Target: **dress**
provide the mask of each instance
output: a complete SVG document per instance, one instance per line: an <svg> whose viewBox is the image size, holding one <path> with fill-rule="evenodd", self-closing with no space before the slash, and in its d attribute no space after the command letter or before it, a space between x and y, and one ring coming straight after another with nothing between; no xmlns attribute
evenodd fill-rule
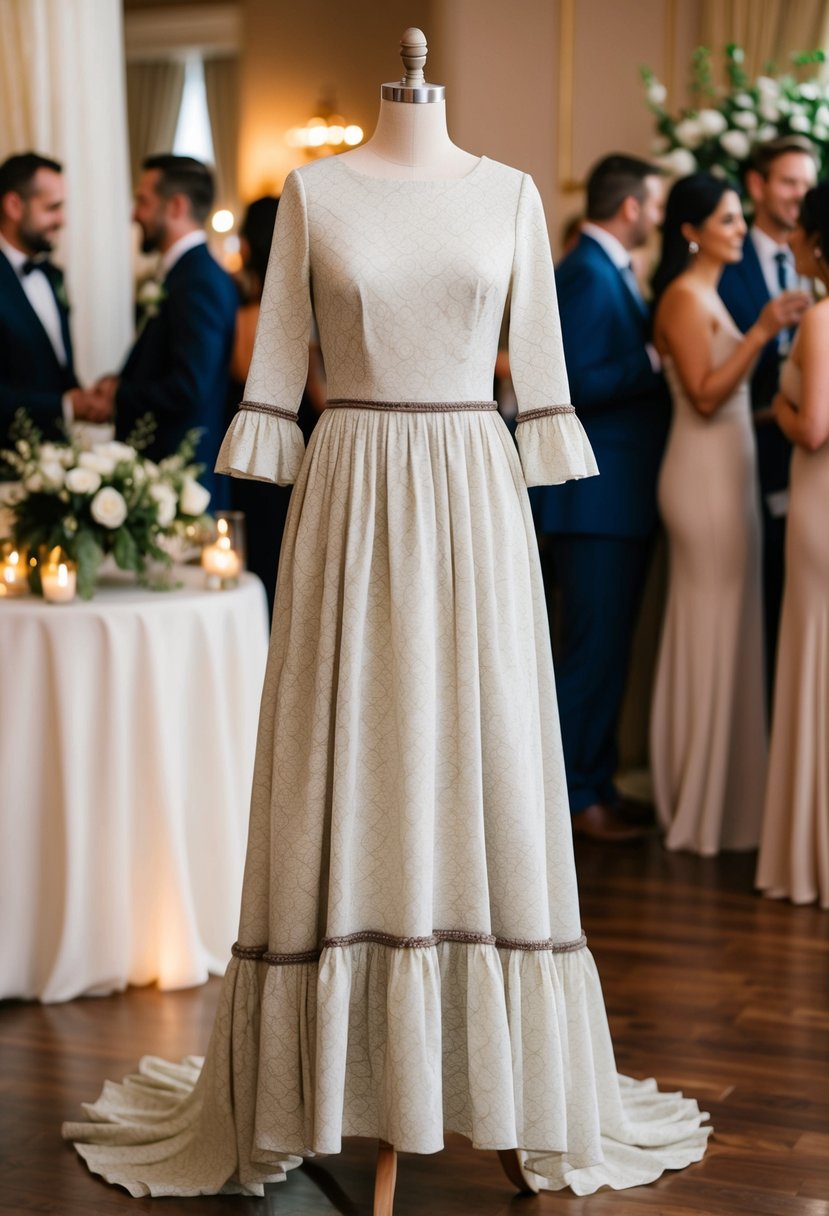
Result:
<svg viewBox="0 0 829 1216"><path fill-rule="evenodd" d="M786 576L777 663L769 768L761 844L756 881L768 896L806 903L818 900L822 908L829 908L829 548L825 518L829 495L829 443L813 452L795 446L792 461L786 543ZM782 366L781 389L791 402L798 403L801 395L800 370L790 359Z"/></svg>
<svg viewBox="0 0 829 1216"><path fill-rule="evenodd" d="M756 484L756 457L747 380L743 381L712 417L703 417L688 399L671 358L664 364L673 402L673 420L658 483L658 502L669 540L669 586L652 702L650 751L656 806L669 849L686 849L709 857L723 849L751 849L758 844L763 802L767 744L764 705L760 518ZM713 358L722 363L743 338L726 314L714 337Z"/></svg>
<svg viewBox="0 0 829 1216"><path fill-rule="evenodd" d="M708 1135L696 1103L617 1076L598 979L581 931L543 590L525 482L593 474L593 456L568 401L546 226L532 179L486 158L457 182L390 181L365 177L335 158L292 172L283 193L245 403L225 438L219 468L296 483L286 525L259 733L240 930L201 1079L190 1094L152 1084L193 1086L199 1065L146 1064L149 1076L106 1089L91 1116L109 1122L65 1127L92 1169L142 1195L260 1189L308 1154L339 1152L342 1134L381 1137L402 1151L435 1152L450 1129L487 1148L522 1146L550 1187L628 1186L700 1158ZM326 410L304 453L293 415L305 380L312 299L328 376L329 400L351 404ZM519 401L539 411L518 428L521 457L489 398L502 312L511 292L511 365Z"/></svg>

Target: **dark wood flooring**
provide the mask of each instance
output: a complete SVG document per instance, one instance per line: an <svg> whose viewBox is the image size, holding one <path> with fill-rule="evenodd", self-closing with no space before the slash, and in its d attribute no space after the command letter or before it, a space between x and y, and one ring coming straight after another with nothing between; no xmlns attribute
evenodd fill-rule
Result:
<svg viewBox="0 0 829 1216"><path fill-rule="evenodd" d="M829 1216L829 913L762 900L752 893L753 855L706 860L666 854L655 840L622 848L580 843L578 857L584 923L602 976L620 1070L639 1077L655 1075L663 1088L681 1088L709 1109L716 1132L704 1161L647 1187L578 1199L565 1192L532 1198L515 1198L493 1154L478 1153L457 1138L435 1157L401 1157L395 1216L544 1216L690 1216ZM365 1216L371 1212L374 1147L366 1142L348 1141L341 1156L312 1162L260 1200L230 1197L138 1201L93 1177L59 1136L60 1121L78 1116L78 1102L97 1097L103 1078L123 1076L145 1052L173 1058L205 1048L218 991L218 980L202 988L163 996L153 989L134 989L120 996L49 1006L11 1002L0 1005L0 1213L110 1214L151 1212L156 1216L231 1216L266 1213Z"/></svg>

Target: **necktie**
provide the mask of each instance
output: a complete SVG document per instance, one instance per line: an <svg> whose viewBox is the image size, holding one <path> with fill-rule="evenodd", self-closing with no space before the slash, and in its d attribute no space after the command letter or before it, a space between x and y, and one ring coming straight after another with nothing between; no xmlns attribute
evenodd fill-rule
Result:
<svg viewBox="0 0 829 1216"><path fill-rule="evenodd" d="M774 255L777 268L777 280L780 293L790 289L789 274L790 269L788 252L779 249ZM777 342L778 352L781 357L789 353L794 336L794 327L779 331Z"/></svg>
<svg viewBox="0 0 829 1216"><path fill-rule="evenodd" d="M637 279L630 263L620 268L620 274L637 307L643 318L647 320L649 316L648 307L641 293Z"/></svg>

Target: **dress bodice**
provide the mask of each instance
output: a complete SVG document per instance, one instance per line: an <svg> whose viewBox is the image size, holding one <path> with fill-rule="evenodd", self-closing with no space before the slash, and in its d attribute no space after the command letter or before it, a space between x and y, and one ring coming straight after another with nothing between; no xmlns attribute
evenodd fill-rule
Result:
<svg viewBox="0 0 829 1216"><path fill-rule="evenodd" d="M740 382L726 401L709 417L703 416L690 401L672 358L667 355L663 361L666 379L668 383L674 408L674 422L683 418L708 425L715 420L726 420L750 414L751 409L749 379L746 375ZM717 368L731 355L744 338L731 319L726 317L712 334L712 352L713 368Z"/></svg>
<svg viewBox="0 0 829 1216"><path fill-rule="evenodd" d="M793 360L790 355L782 365L780 375L780 388L785 397L795 405L800 405L802 387L802 377L800 368Z"/></svg>

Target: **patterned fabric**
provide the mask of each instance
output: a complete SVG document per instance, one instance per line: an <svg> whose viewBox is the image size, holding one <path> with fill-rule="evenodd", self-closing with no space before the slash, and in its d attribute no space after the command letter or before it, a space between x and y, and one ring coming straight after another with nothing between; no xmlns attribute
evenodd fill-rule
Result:
<svg viewBox="0 0 829 1216"><path fill-rule="evenodd" d="M391 182L360 177L336 159L292 173L283 194L246 401L294 412L304 383L312 296L332 398L439 405L489 400L502 310L512 292L511 361L521 407L544 410L521 428L522 457L495 410L326 410L303 457L288 419L247 409L238 414L222 448L221 465L246 476L296 477L283 545L259 731L240 929L205 1065L143 1061L139 1076L107 1088L85 1123L65 1127L92 1169L140 1194L192 1194L239 1188L254 1194L308 1154L339 1152L342 1135L382 1137L404 1151L434 1153L451 1129L483 1148L523 1147L550 1188L638 1185L702 1155L707 1135L695 1102L617 1077L598 980L581 928L544 597L525 480L589 475L596 467L573 412L546 412L568 399L548 243L537 191L525 175L485 160L466 178L455 182Z"/></svg>

